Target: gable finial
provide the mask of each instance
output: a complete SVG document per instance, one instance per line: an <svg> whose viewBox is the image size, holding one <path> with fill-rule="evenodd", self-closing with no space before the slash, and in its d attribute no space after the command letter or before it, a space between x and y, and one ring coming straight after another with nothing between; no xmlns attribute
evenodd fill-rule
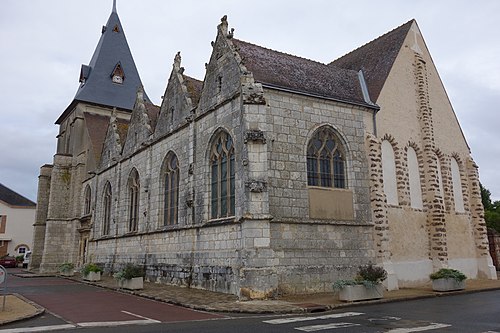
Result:
<svg viewBox="0 0 500 333"><path fill-rule="evenodd" d="M116 6L116 0L113 0L113 5L112 12L117 13Z"/></svg>

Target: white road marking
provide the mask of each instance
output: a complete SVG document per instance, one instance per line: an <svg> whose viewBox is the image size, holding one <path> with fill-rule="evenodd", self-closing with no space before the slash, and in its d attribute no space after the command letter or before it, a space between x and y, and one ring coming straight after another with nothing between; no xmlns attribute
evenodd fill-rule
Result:
<svg viewBox="0 0 500 333"><path fill-rule="evenodd" d="M400 333L419 332L424 331L437 329L442 328L449 327L452 325L445 324L433 323L429 324L431 325L418 327L410 328L400 328L387 331L386 333Z"/></svg>
<svg viewBox="0 0 500 333"><path fill-rule="evenodd" d="M298 322L307 321L318 320L331 319L347 317L356 316L364 314L365 313L353 312L344 312L346 313L342 313L326 315L313 317L303 317L283 318L264 321L263 320L264 323L273 324L282 324Z"/></svg>
<svg viewBox="0 0 500 333"><path fill-rule="evenodd" d="M129 315L135 317L143 319L144 320L137 320L119 321L97 322L87 322L77 323L76 325L80 327L92 327L111 326L134 325L144 325L157 323L161 323L161 321L156 320L137 314L122 310L121 312Z"/></svg>
<svg viewBox="0 0 500 333"><path fill-rule="evenodd" d="M104 327L128 325L146 325L155 323L159 323L159 321L141 320L131 320L127 321L120 321L98 322L89 322L77 323L76 325L79 327Z"/></svg>
<svg viewBox="0 0 500 333"><path fill-rule="evenodd" d="M121 312L133 316L147 320L153 322L158 323L162 322L160 321L156 320L143 316L126 311L122 310Z"/></svg>
<svg viewBox="0 0 500 333"><path fill-rule="evenodd" d="M361 326L361 324L351 323L330 323L332 324L319 325L307 326L296 328L294 329L306 332L312 332L324 330L328 329L347 328L345 327Z"/></svg>
<svg viewBox="0 0 500 333"><path fill-rule="evenodd" d="M20 333L39 332L43 332L56 330L74 328L77 326L70 324L63 324L61 325L42 326L36 327L25 327L21 328L9 329L0 330L1 333Z"/></svg>

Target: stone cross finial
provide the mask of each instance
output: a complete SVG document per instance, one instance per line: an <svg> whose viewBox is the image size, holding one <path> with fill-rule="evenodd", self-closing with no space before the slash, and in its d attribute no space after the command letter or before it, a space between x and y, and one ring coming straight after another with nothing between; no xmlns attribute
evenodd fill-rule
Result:
<svg viewBox="0 0 500 333"><path fill-rule="evenodd" d="M177 53L174 58L174 68L177 70L181 69L180 68L181 62L181 58L180 51L178 52Z"/></svg>
<svg viewBox="0 0 500 333"><path fill-rule="evenodd" d="M422 54L422 51L418 43L417 36L418 35L420 35L420 32L418 28L415 23L413 23L411 29L414 35L414 43L411 49L418 54Z"/></svg>
<svg viewBox="0 0 500 333"><path fill-rule="evenodd" d="M117 13L116 6L116 0L113 0L113 3L112 12Z"/></svg>
<svg viewBox="0 0 500 333"><path fill-rule="evenodd" d="M221 19L221 24L219 26L225 37L226 35L227 37L228 30L228 26L227 15L224 15Z"/></svg>

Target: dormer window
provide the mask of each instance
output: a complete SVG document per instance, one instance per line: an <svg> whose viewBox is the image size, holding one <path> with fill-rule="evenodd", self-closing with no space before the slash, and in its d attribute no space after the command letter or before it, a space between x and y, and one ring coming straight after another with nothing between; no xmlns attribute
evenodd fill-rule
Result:
<svg viewBox="0 0 500 333"><path fill-rule="evenodd" d="M121 66L120 62L118 62L115 67L111 75L112 81L114 83L118 84L122 84L125 78L124 72Z"/></svg>
<svg viewBox="0 0 500 333"><path fill-rule="evenodd" d="M112 79L113 83L115 83L122 84L123 82L123 78L119 75L114 75Z"/></svg>

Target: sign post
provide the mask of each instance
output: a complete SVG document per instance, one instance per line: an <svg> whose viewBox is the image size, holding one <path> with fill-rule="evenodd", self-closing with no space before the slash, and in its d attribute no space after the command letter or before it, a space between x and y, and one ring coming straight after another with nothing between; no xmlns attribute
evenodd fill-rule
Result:
<svg viewBox="0 0 500 333"><path fill-rule="evenodd" d="M0 266L0 285L4 285L2 286L3 294L3 300L2 311L5 311L6 296L7 288L7 272L5 268L1 265Z"/></svg>

